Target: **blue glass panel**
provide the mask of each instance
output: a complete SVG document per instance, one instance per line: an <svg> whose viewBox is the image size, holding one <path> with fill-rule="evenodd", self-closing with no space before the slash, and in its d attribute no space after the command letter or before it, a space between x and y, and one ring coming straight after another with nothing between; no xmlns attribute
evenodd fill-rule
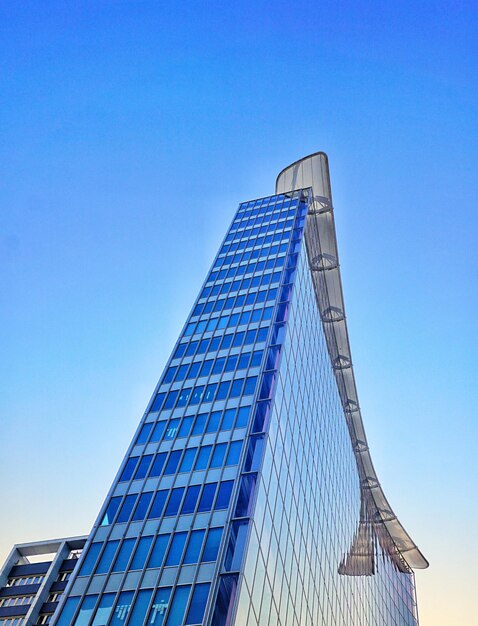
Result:
<svg viewBox="0 0 478 626"><path fill-rule="evenodd" d="M253 376L255 377L248 377L245 384L244 389L244 393L243 391L244 396L249 395L253 395L255 391L257 380L257 376Z"/></svg>
<svg viewBox="0 0 478 626"><path fill-rule="evenodd" d="M164 384L172 382L177 371L177 366L171 366L173 367L169 367L164 376L162 382Z"/></svg>
<svg viewBox="0 0 478 626"><path fill-rule="evenodd" d="M119 507L121 501L121 497L117 496L118 497L112 497L108 505L102 521L101 526L112 524L116 513Z"/></svg>
<svg viewBox="0 0 478 626"><path fill-rule="evenodd" d="M87 626L92 616L94 607L98 598L98 595L88 595L90 596L85 596L80 607L80 610L76 619L74 622L74 626Z"/></svg>
<svg viewBox="0 0 478 626"><path fill-rule="evenodd" d="M185 544L187 537L187 532L178 532L173 535L173 537L168 553L165 566L179 565L184 549Z"/></svg>
<svg viewBox="0 0 478 626"><path fill-rule="evenodd" d="M227 445L226 443L216 444L211 460L210 467L213 468L221 467L223 464L226 451Z"/></svg>
<svg viewBox="0 0 478 626"><path fill-rule="evenodd" d="M98 607L96 611L95 617L91 625L92 626L106 626L111 613L116 593L109 593L103 595L101 599Z"/></svg>
<svg viewBox="0 0 478 626"><path fill-rule="evenodd" d="M229 390L231 383L230 381L225 381L220 383L217 394L216 399L217 400L222 400L227 398Z"/></svg>
<svg viewBox="0 0 478 626"><path fill-rule="evenodd" d="M136 548L132 562L129 569L132 570L138 570L143 569L147 557L153 540L153 536L147 536L140 539Z"/></svg>
<svg viewBox="0 0 478 626"><path fill-rule="evenodd" d="M147 626L162 626L166 612L168 608L171 591L171 587L167 588L159 588L157 591L148 617Z"/></svg>
<svg viewBox="0 0 478 626"><path fill-rule="evenodd" d="M193 462L197 452L198 448L189 448L185 450L185 451L180 467L179 472L189 472L192 468Z"/></svg>
<svg viewBox="0 0 478 626"><path fill-rule="evenodd" d="M179 487L181 488L176 488L172 490L171 495L166 508L165 516L169 516L176 515L178 512L182 497L185 489L184 487Z"/></svg>
<svg viewBox="0 0 478 626"><path fill-rule="evenodd" d="M234 465L238 464L242 447L242 441L233 441L230 445L227 456L226 462L226 466Z"/></svg>
<svg viewBox="0 0 478 626"><path fill-rule="evenodd" d="M128 459L118 482L124 482L130 480L133 474L139 459L139 457L133 457Z"/></svg>
<svg viewBox="0 0 478 626"><path fill-rule="evenodd" d="M157 536L149 559L147 567L150 568L156 568L161 567L163 562L167 546L170 538L170 534L162 534Z"/></svg>
<svg viewBox="0 0 478 626"><path fill-rule="evenodd" d="M145 517L151 501L154 492L145 492L140 495L139 500L133 515L132 521L136 521L143 520Z"/></svg>
<svg viewBox="0 0 478 626"><path fill-rule="evenodd" d="M186 417L182 419L181 425L178 432L178 438L185 437L189 436L194 419L191 415L190 417Z"/></svg>
<svg viewBox="0 0 478 626"><path fill-rule="evenodd" d="M166 423L165 421L162 421L155 424L153 432L151 438L151 442L158 442L162 439Z"/></svg>
<svg viewBox="0 0 478 626"><path fill-rule="evenodd" d="M232 398L239 397L241 394L242 388L244 383L244 379L242 377L241 379L237 379L232 382L232 384L230 392L230 397Z"/></svg>
<svg viewBox="0 0 478 626"><path fill-rule="evenodd" d="M247 539L249 524L248 519L243 521L237 521L232 524L224 561L224 566L227 571L239 571L241 567Z"/></svg>
<svg viewBox="0 0 478 626"><path fill-rule="evenodd" d="M150 411L151 412L156 412L160 410L163 404L165 396L165 393L159 393L155 398L151 406Z"/></svg>
<svg viewBox="0 0 478 626"><path fill-rule="evenodd" d="M176 588L166 622L166 626L181 626L183 623L184 615L191 587L190 585L186 586L181 586Z"/></svg>
<svg viewBox="0 0 478 626"><path fill-rule="evenodd" d="M211 510L213 501L217 486L217 483L208 483L204 485L204 487L201 496L198 509L199 512L205 512Z"/></svg>
<svg viewBox="0 0 478 626"><path fill-rule="evenodd" d="M147 518L151 519L161 517L163 511L167 496L169 490L159 490L154 497L153 504Z"/></svg>
<svg viewBox="0 0 478 626"><path fill-rule="evenodd" d="M109 626L123 626L128 618L131 607L132 602L134 593L133 591L123 591L120 595L117 603L114 610L112 618L110 622Z"/></svg>
<svg viewBox="0 0 478 626"><path fill-rule="evenodd" d="M218 428L219 430L219 425L221 416L221 412L219 411L215 411L211 413L207 424L206 433L213 432L217 432Z"/></svg>
<svg viewBox="0 0 478 626"><path fill-rule="evenodd" d="M202 623L210 587L210 583L203 583L195 586L185 623L187 625L198 624Z"/></svg>
<svg viewBox="0 0 478 626"><path fill-rule="evenodd" d="M147 455L142 457L135 475L135 480L142 479L147 475L147 472L151 463L152 457L154 455Z"/></svg>
<svg viewBox="0 0 478 626"><path fill-rule="evenodd" d="M156 456L156 457L153 463L150 473L150 477L157 477L161 475L163 467L167 457L167 453L161 453Z"/></svg>
<svg viewBox="0 0 478 626"><path fill-rule="evenodd" d="M194 424L192 435L202 434L204 432L207 416L206 412L201 414L197 415Z"/></svg>
<svg viewBox="0 0 478 626"><path fill-rule="evenodd" d="M152 589L147 590L140 590L134 602L133 608L131 612L131 617L129 623L132 626L138 625L139 626L143 624L153 591Z"/></svg>
<svg viewBox="0 0 478 626"><path fill-rule="evenodd" d="M176 402L179 392L178 390L174 390L169 392L165 402L164 404L164 408L165 410L172 409L174 406Z"/></svg>
<svg viewBox="0 0 478 626"><path fill-rule="evenodd" d="M177 469L182 453L182 450L174 450L170 455L164 471L164 475L170 475L175 473Z"/></svg>
<svg viewBox="0 0 478 626"><path fill-rule="evenodd" d="M194 512L199 494L200 489L200 485L194 485L188 487L184 501L181 511L181 514L189 514Z"/></svg>
<svg viewBox="0 0 478 626"><path fill-rule="evenodd" d="M66 602L61 613L61 615L57 623L57 626L70 626L72 618L80 601L80 597L70 597Z"/></svg>
<svg viewBox="0 0 478 626"><path fill-rule="evenodd" d="M135 539L130 538L125 540L124 540L114 564L112 572L126 571L128 563L135 543Z"/></svg>
<svg viewBox="0 0 478 626"><path fill-rule="evenodd" d="M223 417L221 425L221 430L228 430L232 429L234 423L234 419L236 414L236 410L234 409L226 409L228 410L224 411Z"/></svg>
<svg viewBox="0 0 478 626"><path fill-rule="evenodd" d="M104 543L101 542L91 544L89 548L78 575L83 576L89 575L92 573L94 564L95 564L101 548Z"/></svg>
<svg viewBox="0 0 478 626"><path fill-rule="evenodd" d="M243 471L247 472L254 471L258 471L262 460L263 452L264 439L263 435L258 435L260 436L250 437L249 439Z"/></svg>
<svg viewBox="0 0 478 626"><path fill-rule="evenodd" d="M120 541L116 540L114 541L108 541L103 552L99 562L96 570L96 574L101 574L106 573L109 569L112 562L118 546Z"/></svg>
<svg viewBox="0 0 478 626"><path fill-rule="evenodd" d="M184 559L182 564L194 564L198 562L205 534L205 530L196 530L191 533L188 543Z"/></svg>
<svg viewBox="0 0 478 626"><path fill-rule="evenodd" d="M217 383L212 383L208 385L207 385L206 389L205 389L203 398L203 402L212 402L214 398L218 385Z"/></svg>
<svg viewBox="0 0 478 626"><path fill-rule="evenodd" d="M228 508L234 482L233 480L221 482L219 487L217 499L215 505L215 510L219 510Z"/></svg>
<svg viewBox="0 0 478 626"><path fill-rule="evenodd" d="M206 543L202 557L200 562L214 561L216 560L223 532L223 528L211 528L208 533Z"/></svg>
<svg viewBox="0 0 478 626"><path fill-rule="evenodd" d="M249 406L247 407L242 407L239 409L236 423L235 427L238 428L242 428L246 426L248 422L250 414L251 407Z"/></svg>
<svg viewBox="0 0 478 626"><path fill-rule="evenodd" d="M179 419L174 419L169 421L164 437L164 441L172 440L177 434L180 421Z"/></svg>
<svg viewBox="0 0 478 626"><path fill-rule="evenodd" d="M236 517L244 517L249 515L251 511L251 507L253 502L257 476L256 474L242 475L236 507L235 514Z"/></svg>
<svg viewBox="0 0 478 626"><path fill-rule="evenodd" d="M207 446L201 446L200 450L195 463L194 470L202 470L207 468L212 449L212 444Z"/></svg>
<svg viewBox="0 0 478 626"><path fill-rule="evenodd" d="M150 421L149 423L145 423L142 427L139 433L136 441L136 445L144 444L147 440L152 428L153 424Z"/></svg>

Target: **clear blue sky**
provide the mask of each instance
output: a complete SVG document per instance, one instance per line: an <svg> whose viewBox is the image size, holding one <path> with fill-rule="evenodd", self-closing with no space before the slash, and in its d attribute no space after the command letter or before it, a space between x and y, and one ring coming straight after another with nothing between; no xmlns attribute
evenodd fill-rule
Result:
<svg viewBox="0 0 478 626"><path fill-rule="evenodd" d="M15 542L88 532L225 230L239 201L273 193L276 173L289 163L317 149L329 153L346 303L361 405L376 466L393 507L431 562L431 568L417 577L422 626L472 625L476 617L477 423L477 124L478 6L472 1L402 2L263 2L77 1L69 2L4 0L0 5L1 36L0 329L0 480L2 500L0 560Z"/></svg>

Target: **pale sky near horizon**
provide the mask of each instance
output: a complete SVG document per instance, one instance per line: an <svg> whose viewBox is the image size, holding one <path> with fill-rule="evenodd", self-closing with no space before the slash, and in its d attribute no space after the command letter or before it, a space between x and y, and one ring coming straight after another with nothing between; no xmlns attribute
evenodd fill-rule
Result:
<svg viewBox="0 0 478 626"><path fill-rule="evenodd" d="M275 175L293 160L321 149L329 154L344 293L355 369L363 416L376 469L392 506L430 562L430 568L416 575L421 626L472 626L476 625L478 483L476 362L477 338L477 238L478 6L474 1L400 2L271 2L125 1L39 2L6 0L0 4L1 39L0 250L0 487L3 495L0 522L0 563L14 543L88 533L238 202L274 193Z"/></svg>

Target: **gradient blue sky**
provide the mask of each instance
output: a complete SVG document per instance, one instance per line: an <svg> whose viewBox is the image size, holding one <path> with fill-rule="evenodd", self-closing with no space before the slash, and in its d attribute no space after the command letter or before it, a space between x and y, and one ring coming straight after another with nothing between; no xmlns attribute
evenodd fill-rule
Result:
<svg viewBox="0 0 478 626"><path fill-rule="evenodd" d="M260 2L81 1L69 2L4 0L0 5L1 60L0 305L0 481L3 511L0 520L0 561L13 543L88 532L238 202L273 193L276 174L289 163L317 149L329 153L346 305L361 405L376 467L394 509L431 562L431 568L417 576L421 626L476 625L477 499L477 227L478 8L475 2Z"/></svg>

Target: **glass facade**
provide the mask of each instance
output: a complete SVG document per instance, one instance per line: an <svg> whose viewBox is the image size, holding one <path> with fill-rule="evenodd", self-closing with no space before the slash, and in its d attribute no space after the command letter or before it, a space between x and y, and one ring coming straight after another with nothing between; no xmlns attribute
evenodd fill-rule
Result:
<svg viewBox="0 0 478 626"><path fill-rule="evenodd" d="M310 188L241 204L156 389L99 516L54 624L61 626L163 625L262 626L268 625L369 624L412 625L417 623L413 574L379 525L361 489L357 464L328 352L321 317L316 301L304 236L313 195Z"/></svg>

